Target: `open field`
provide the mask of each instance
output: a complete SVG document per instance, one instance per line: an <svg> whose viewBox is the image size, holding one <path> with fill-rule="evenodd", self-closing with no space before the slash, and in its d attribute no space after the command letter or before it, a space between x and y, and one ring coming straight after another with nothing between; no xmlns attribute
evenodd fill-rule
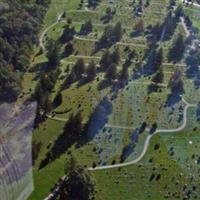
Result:
<svg viewBox="0 0 200 200"><path fill-rule="evenodd" d="M184 57L177 63L170 62L168 58L168 52L175 38L181 33L185 39L187 34L181 21L179 21L175 31L170 39L160 40L159 44L163 49L163 60L162 67L164 76L162 83L158 84L159 88L157 92L151 92L150 88L155 72L148 68L148 58L147 53L149 42L145 32L136 36L131 36L138 19L143 19L145 31L149 25L154 26L163 23L167 15L169 2L165 0L150 0L150 5L144 8L140 16L134 16L131 1L123 0L116 0L111 2L104 0L94 9L89 8L83 3L81 8L78 0L53 0L50 6L44 21L40 36L40 45L35 49L36 55L32 61L32 65L27 73L25 73L23 84L24 94L21 99L26 99L33 92L47 61L46 51L48 47L48 40L52 39L58 41L62 35L68 20L72 20L70 26L75 28L76 34L71 41L75 52L67 57L63 56L59 65L60 73L49 98L53 101L58 91L62 93L62 103L50 112L47 119L34 130L33 141L42 144L34 165L35 190L29 200L38 200L46 197L60 177L64 176L64 168L67 152L71 151L79 163L86 167L114 165L119 164L122 157L124 163L133 161L139 157L144 150L145 143L150 136L149 130L156 122L157 134L153 135L143 158L133 165L125 167L95 171L95 168L91 173L95 181L95 200L145 200L182 199L191 190L190 200L200 199L199 176L199 167L200 159L198 153L200 144L199 133L200 129L199 122L199 116L200 88L196 87L193 80L187 76L187 65ZM106 49L95 51L95 45L102 36L107 25L114 25L118 22L121 22L123 33L122 39L108 48L111 53L117 48L119 52L120 59L116 67L118 74L127 60L127 48L136 54L128 67L128 79L122 88L105 82L105 72L99 71L93 80L82 84L81 81L76 81L67 88L61 89L77 60L82 58L86 66L92 61L100 68L100 61ZM48 165L39 170L40 163L62 133L65 124L71 115L80 112L84 121L87 122L93 115L93 120L89 126L87 134L88 142L78 148L75 144ZM181 72L184 88L183 99L178 95L170 99L170 92L169 83L172 76L177 69ZM184 8L187 15L191 15L195 27L200 28L198 17L199 8L193 7ZM86 35L79 35L80 26L90 19L93 25L93 31ZM103 23L102 19L108 7L116 9L116 13L108 23ZM138 132L145 121L147 128L139 134ZM62 55L66 44L60 44L60 50ZM65 11L65 16L60 19L59 16ZM172 130L167 133L158 130ZM178 132L172 131L181 128ZM184 103L184 98L188 103ZM187 190L183 188L187 185ZM134 142L134 148L131 147ZM186 107L191 104L195 105ZM41 49L44 49L38 54Z"/></svg>

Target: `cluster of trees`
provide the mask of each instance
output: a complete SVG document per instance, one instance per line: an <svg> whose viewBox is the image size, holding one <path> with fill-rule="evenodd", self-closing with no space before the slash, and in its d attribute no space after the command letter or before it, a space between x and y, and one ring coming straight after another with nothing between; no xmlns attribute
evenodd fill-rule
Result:
<svg viewBox="0 0 200 200"><path fill-rule="evenodd" d="M60 42L62 43L66 43L72 40L73 40L74 36L76 32L74 27L72 27L68 24L66 25L65 25L63 33L60 38Z"/></svg>
<svg viewBox="0 0 200 200"><path fill-rule="evenodd" d="M127 67L126 63L123 65L121 70L118 74L117 70L117 66L120 60L119 48L115 48L115 49L111 54L109 50L106 50L102 56L102 57L99 64L100 64L101 70L105 72L105 77L106 79L111 81L117 79L121 81L127 81L128 79L128 65Z"/></svg>
<svg viewBox="0 0 200 200"><path fill-rule="evenodd" d="M41 1L39 0L35 1L31 1L17 0L19 1L11 0L7 0L5 8L2 5L0 20L0 82L3 84L0 84L0 101L15 101L20 93L21 89L21 80L22 76L18 76L20 72L22 75L29 65L30 56L33 49L33 45L39 40L37 36L44 16L48 7L50 0Z"/></svg>
<svg viewBox="0 0 200 200"><path fill-rule="evenodd" d="M39 166L39 169L41 169L56 159L61 155L67 151L70 146L76 143L77 144L81 144L86 138L86 126L83 122L81 112L77 112L76 114L71 114L68 120L65 124L62 134L59 135L55 141L53 145L46 154L45 158L42 160Z"/></svg>
<svg viewBox="0 0 200 200"><path fill-rule="evenodd" d="M88 33L92 32L93 28L93 25L91 20L86 21L83 25L82 25L79 33L83 35L87 35Z"/></svg>
<svg viewBox="0 0 200 200"><path fill-rule="evenodd" d="M91 8L96 8L101 1L102 0L88 0L88 7Z"/></svg>
<svg viewBox="0 0 200 200"><path fill-rule="evenodd" d="M151 61L149 61L150 68L154 73L151 80L151 84L148 89L149 89L149 92L155 92L159 91L160 87L160 85L163 81L164 77L163 68L162 64L163 60L163 52L162 48L156 48L158 49L153 49L151 56L152 57Z"/></svg>
<svg viewBox="0 0 200 200"><path fill-rule="evenodd" d="M181 61L181 60L183 57L185 49L185 39L183 35L182 34L178 34L174 40L173 41L171 48L169 49L168 56L168 60L171 62L177 62Z"/></svg>
<svg viewBox="0 0 200 200"><path fill-rule="evenodd" d="M134 27L133 32L137 33L138 34L142 33L143 32L145 27L144 24L144 20L143 19L139 19L139 21L138 19Z"/></svg>
<svg viewBox="0 0 200 200"><path fill-rule="evenodd" d="M37 110L37 116L35 122L35 127L41 120L41 116L43 120L43 115L44 117L46 112L47 113L51 111L53 107L57 106L62 103L61 102L62 100L60 96L60 92L58 92L55 98L52 103L51 96L51 94L54 87L61 72L59 67L60 63L60 57L61 59L60 52L60 47L58 43L50 40L48 46L48 50L47 55L48 61L47 61L45 70L42 72L39 80L36 86L33 96L34 99L37 100L38 105Z"/></svg>
<svg viewBox="0 0 200 200"><path fill-rule="evenodd" d="M65 199L72 200L91 200L93 199L94 189L94 182L89 173L86 169L79 165L77 163L73 156L69 156L71 157L67 160L65 167L65 179L64 179L58 195L58 199L61 200L67 200Z"/></svg>
<svg viewBox="0 0 200 200"><path fill-rule="evenodd" d="M184 85L182 79L182 75L181 71L178 70L177 69L171 77L169 81L168 87L170 88L172 96L173 94L175 95L179 95L184 93Z"/></svg>
<svg viewBox="0 0 200 200"><path fill-rule="evenodd" d="M46 112L44 113L51 111L52 107L51 97L51 93L54 87L60 73L60 71L61 70L57 69L49 72L44 72L42 73L39 81L37 84L36 89L35 87L34 97L37 101L38 105L38 112ZM39 115L41 114L39 113L38 113Z"/></svg>
<svg viewBox="0 0 200 200"><path fill-rule="evenodd" d="M110 25L106 27L102 36L98 42L96 44L96 50L98 50L104 48L108 48L110 47L117 42L119 42L121 39L123 34L123 30L120 22L118 22L114 27Z"/></svg>
<svg viewBox="0 0 200 200"><path fill-rule="evenodd" d="M164 22L162 25L162 30L163 32L161 36L161 40L164 40L162 39L166 40L170 39L173 35L176 29L178 20L177 18L178 17L174 15L171 9L167 14Z"/></svg>
<svg viewBox="0 0 200 200"><path fill-rule="evenodd" d="M97 72L97 68L95 62L92 60L87 66L82 58L79 58L76 62L72 67L70 74L67 77L64 84L64 87L68 86L73 83L77 81L79 81L83 78L85 78L86 81L92 81L95 77Z"/></svg>
<svg viewBox="0 0 200 200"><path fill-rule="evenodd" d="M113 17L115 15L116 11L114 8L112 11L111 7L107 7L105 15L100 19L102 20L104 24L109 22Z"/></svg>

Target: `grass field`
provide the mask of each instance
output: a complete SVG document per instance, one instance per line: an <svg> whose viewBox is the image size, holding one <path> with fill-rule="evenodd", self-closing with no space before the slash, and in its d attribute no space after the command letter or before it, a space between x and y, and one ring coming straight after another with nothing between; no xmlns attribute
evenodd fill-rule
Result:
<svg viewBox="0 0 200 200"><path fill-rule="evenodd" d="M168 83L173 72L178 68L183 74L183 80L185 93L184 97L189 103L196 104L200 101L200 91L194 85L193 81L184 76L187 68L183 61L177 64L169 63L167 58L168 50L177 34L181 32L186 37L183 25L179 23L172 38L161 43L163 50L163 61L164 79L160 92L149 93L148 90L153 74L135 74L136 63L143 63L148 41L144 34L136 37L130 37L138 18L134 16L130 1L124 0L116 0L111 3L107 0L103 0L95 9L89 9L85 6L79 7L80 0L52 0L45 18L41 34L56 21L60 13L66 12L66 17L47 31L43 39L44 46L48 39L58 40L62 34L68 18L72 18L72 24L78 32L85 21L92 20L93 26L93 32L85 36L77 35L72 41L76 54L62 58L60 66L61 74L51 95L52 101L62 85L67 75L66 69L68 65L71 68L78 58L82 58L87 65L92 59L97 65L103 53L103 50L94 53L95 43L101 36L106 25L100 20L105 14L107 8L116 9L116 13L108 24L113 24L120 21L124 30L122 41L109 48L111 52L118 46L121 58L117 71L121 70L127 55L124 49L128 46L130 50L135 50L137 57L129 66L129 79L126 86L116 91L110 85L99 90L99 84L103 81L105 74L101 72L90 82L79 86L77 82L62 91L63 103L55 109L55 117L67 120L71 114L81 111L84 121L88 120L96 110L97 122L101 116L98 112L98 105L107 111L106 122L99 130L91 129L92 138L89 142L78 148L74 145L69 149L81 165L91 167L94 162L98 165L109 165L114 161L118 164L124 148L131 143L131 139L144 121L150 128L155 121L160 129L174 129L183 125L183 111L186 104L181 100L169 107L166 102L170 93ZM196 108L190 108L187 113L187 125L184 130L177 133L160 133L154 136L143 159L132 166L91 172L95 182L95 200L145 200L182 199L191 191L190 200L200 199L199 176L199 170L200 156L198 150L200 145L199 132L200 128L197 116ZM54 143L57 138L62 132L65 122L54 119L47 119L34 130L33 141L42 145L34 165L34 176L35 190L28 200L37 200L42 199L48 195L58 179L64 175L64 166L67 152L42 169L38 170L40 163ZM144 20L145 28L164 22L167 12L168 0L150 0L150 5L145 8L140 18ZM33 92L42 68L39 67L48 60L44 52L42 54L34 57L29 72L25 73L23 83L24 99ZM145 130L139 137L134 150L129 153L124 162L136 159L143 150L144 144L149 133ZM192 20L196 28L200 27L198 20L199 8L190 7L184 9L188 15L192 15ZM69 112L61 113L67 109ZM60 48L64 50L64 44Z"/></svg>

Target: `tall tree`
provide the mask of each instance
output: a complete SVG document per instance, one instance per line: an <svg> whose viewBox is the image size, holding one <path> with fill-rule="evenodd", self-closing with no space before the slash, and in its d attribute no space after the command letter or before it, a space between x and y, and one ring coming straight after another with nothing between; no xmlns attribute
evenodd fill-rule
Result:
<svg viewBox="0 0 200 200"><path fill-rule="evenodd" d="M85 67L84 60L81 58L79 58L73 67L72 71L73 71L76 76L77 79L80 79L85 72Z"/></svg>
<svg viewBox="0 0 200 200"><path fill-rule="evenodd" d="M88 80L93 80L95 78L97 70L96 67L96 65L93 60L89 63L89 64L86 71L87 76Z"/></svg>
<svg viewBox="0 0 200 200"><path fill-rule="evenodd" d="M64 29L62 36L60 38L60 42L65 43L71 41L73 39L74 35L76 32L74 27L71 27L67 24Z"/></svg>
<svg viewBox="0 0 200 200"><path fill-rule="evenodd" d="M134 27L134 30L132 31L140 33L144 31L144 23L143 19L139 19L136 23Z"/></svg>
<svg viewBox="0 0 200 200"><path fill-rule="evenodd" d="M68 166L64 168L68 170L65 171L66 176L60 189L59 194L59 200L67 200L65 199L72 200L92 200L93 196L94 188L94 183L88 171L79 165L77 163L75 159L74 158L70 158L70 161L68 161Z"/></svg>
<svg viewBox="0 0 200 200"><path fill-rule="evenodd" d="M116 64L112 63L108 68L106 71L105 78L109 80L113 80L117 78L117 68Z"/></svg>
<svg viewBox="0 0 200 200"><path fill-rule="evenodd" d="M120 22L117 22L119 23L115 23L117 24L113 27L112 36L114 42L117 42L121 40L123 33L122 26Z"/></svg>
<svg viewBox="0 0 200 200"><path fill-rule="evenodd" d="M92 32L93 28L92 22L93 21L89 20L87 21L81 26L80 33L81 34L85 35L91 32Z"/></svg>
<svg viewBox="0 0 200 200"><path fill-rule="evenodd" d="M120 57L119 50L120 49L116 48L115 49L111 55L112 62L116 64L118 64L120 60Z"/></svg>
<svg viewBox="0 0 200 200"><path fill-rule="evenodd" d="M71 143L73 143L80 139L83 135L83 132L84 128L82 120L82 116L80 112L79 112L75 115L71 115L69 119L66 123L63 130L63 135L65 136L66 140L67 140Z"/></svg>
<svg viewBox="0 0 200 200"><path fill-rule="evenodd" d="M172 94L183 94L184 92L184 87L182 79L182 73L178 70L177 69L171 77L169 81L168 87L170 88Z"/></svg>
<svg viewBox="0 0 200 200"><path fill-rule="evenodd" d="M128 68L126 65L123 65L122 69L119 74L119 80L122 81L127 81L129 77Z"/></svg>
<svg viewBox="0 0 200 200"><path fill-rule="evenodd" d="M70 42L68 43L67 43L66 47L65 45L64 55L67 56L71 55L74 51L74 48L72 43Z"/></svg>
<svg viewBox="0 0 200 200"><path fill-rule="evenodd" d="M51 41L50 40L48 47L47 57L48 59L48 70L52 70L56 69L59 66L60 62L60 51L59 44L57 42Z"/></svg>
<svg viewBox="0 0 200 200"><path fill-rule="evenodd" d="M101 67L104 71L107 70L110 65L111 65L112 61L112 60L109 50L106 50L103 54L100 61L100 65Z"/></svg>
<svg viewBox="0 0 200 200"><path fill-rule="evenodd" d="M169 50L168 55L168 59L171 63L171 61L176 62L182 61L181 60L183 57L185 49L185 40L182 34L178 34L178 35L174 41L173 40L172 46Z"/></svg>

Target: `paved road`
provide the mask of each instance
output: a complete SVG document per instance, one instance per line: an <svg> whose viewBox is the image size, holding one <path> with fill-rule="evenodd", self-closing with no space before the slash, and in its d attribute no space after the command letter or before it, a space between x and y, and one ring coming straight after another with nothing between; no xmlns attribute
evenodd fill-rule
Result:
<svg viewBox="0 0 200 200"><path fill-rule="evenodd" d="M198 106L195 104L189 104L182 96L182 100L186 105L183 112L183 124L179 127L175 129L157 129L152 135L148 135L145 142L143 150L139 157L134 160L130 161L131 162L122 163L114 165L101 166L94 168L87 168L92 171L99 170L109 169L121 167L128 166L134 164L138 162L143 158L147 151L150 141L152 137L153 136L158 133L174 133L182 131L186 126L187 124L187 112L189 108ZM121 129L134 130L135 128L136 127L124 126L120 126L107 124L105 127L110 128L116 128ZM52 119L54 120L66 122L68 119L61 118L57 117L54 117L50 115L47 115L47 117ZM146 130L149 131L149 129Z"/></svg>
<svg viewBox="0 0 200 200"><path fill-rule="evenodd" d="M129 166L137 163L143 158L147 151L151 138L158 133L176 133L181 131L186 127L187 123L187 113L188 109L192 107L196 107L198 105L194 104L189 104L182 96L182 100L186 105L184 109L183 116L183 123L179 128L173 129L157 129L152 135L148 135L145 141L144 147L142 152L139 157L129 162L117 164L114 165L100 166L93 168L88 168L88 170L93 171L99 170L112 169L122 167Z"/></svg>
<svg viewBox="0 0 200 200"><path fill-rule="evenodd" d="M94 171L101 170L112 169L116 168L129 166L138 163L144 157L146 153L152 137L158 133L176 133L181 131L186 127L187 123L187 112L189 108L198 106L196 104L192 104L188 103L182 96L182 100L186 105L183 112L183 123L179 128L173 129L158 129L152 134L147 136L146 141L145 139L144 147L141 154L135 159L129 162L112 165L103 166L99 166L94 168L91 167L87 169L90 171ZM64 175L61 179L61 182L57 184L57 185L54 189L44 200L50 200L54 198L57 191L59 191L60 188L62 184L62 182L65 178L65 176ZM122 127L120 126L111 126L109 127L122 128ZM134 129L133 127L123 127L123 128L127 128ZM149 129L146 130L149 131ZM107 126L109 126L108 124Z"/></svg>

